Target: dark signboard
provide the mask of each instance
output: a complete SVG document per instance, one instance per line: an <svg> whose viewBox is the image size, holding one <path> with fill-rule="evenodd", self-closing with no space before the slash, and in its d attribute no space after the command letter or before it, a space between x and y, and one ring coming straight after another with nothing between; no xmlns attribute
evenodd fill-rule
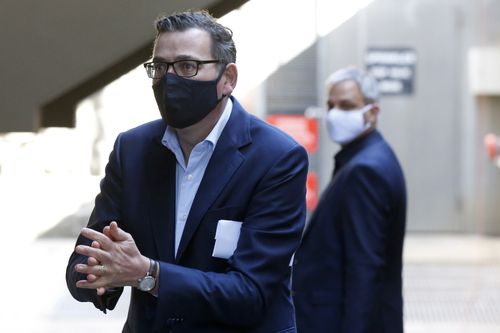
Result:
<svg viewBox="0 0 500 333"><path fill-rule="evenodd" d="M379 83L379 87L381 95L411 95L414 91L414 83L415 77L417 56L415 50L408 48L368 48L365 57L365 63L367 71L376 78Z"/></svg>

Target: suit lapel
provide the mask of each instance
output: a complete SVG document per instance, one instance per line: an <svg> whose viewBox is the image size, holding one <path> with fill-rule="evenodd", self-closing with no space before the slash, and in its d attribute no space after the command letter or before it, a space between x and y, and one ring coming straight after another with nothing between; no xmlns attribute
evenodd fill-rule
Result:
<svg viewBox="0 0 500 333"><path fill-rule="evenodd" d="M158 141L154 141L152 148L146 159L147 169L146 168L148 182L149 196L149 220L152 226L153 236L159 256L160 260L170 262L174 261L175 227L176 178L176 160L174 154Z"/></svg>
<svg viewBox="0 0 500 333"><path fill-rule="evenodd" d="M239 148L250 142L249 125L249 116L233 98L233 108L231 116L224 129L219 139L213 154L208 164L198 190L192 204L191 208L178 249L176 260L177 263L182 256L206 212L212 205L241 164L244 160L244 156L240 153Z"/></svg>

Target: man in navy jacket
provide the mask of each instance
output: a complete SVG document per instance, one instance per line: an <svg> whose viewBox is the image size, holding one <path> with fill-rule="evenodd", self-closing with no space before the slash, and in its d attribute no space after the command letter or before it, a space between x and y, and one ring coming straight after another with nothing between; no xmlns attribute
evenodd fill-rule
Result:
<svg viewBox="0 0 500 333"><path fill-rule="evenodd" d="M244 111L241 105L231 95L237 81L236 54L231 32L219 24L207 13L190 11L160 18L156 23L157 31L152 61L144 65L153 82L153 90L162 118L123 133L116 140L87 229L83 229L68 263L66 278L69 290L76 300L93 303L100 310L113 309L125 286L132 287L130 306L123 332L218 332L247 332L251 333L296 332L294 313L290 290L290 259L299 244L305 220L305 182L308 162L305 150L287 135Z"/></svg>
<svg viewBox="0 0 500 333"><path fill-rule="evenodd" d="M403 174L395 154L375 127L379 108L377 104L378 92L375 80L356 68L346 68L333 73L327 81L329 110L326 119L330 138L341 145L341 149L335 157L335 167L332 179L322 196L319 204L306 228L301 245L296 253L293 269L293 291L299 333L382 333L403 331L402 270L402 254L406 215L406 192Z"/></svg>

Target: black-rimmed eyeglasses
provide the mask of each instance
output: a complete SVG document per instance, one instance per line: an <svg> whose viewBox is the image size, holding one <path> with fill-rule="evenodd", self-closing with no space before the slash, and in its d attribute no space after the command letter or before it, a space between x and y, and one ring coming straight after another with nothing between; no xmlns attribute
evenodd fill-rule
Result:
<svg viewBox="0 0 500 333"><path fill-rule="evenodd" d="M220 63L220 60L179 60L172 62L162 62L156 61L144 63L144 67L146 70L148 77L154 79L158 79L162 77L167 73L171 65L174 71L178 76L185 77L192 77L198 74L199 67L201 64L216 63Z"/></svg>

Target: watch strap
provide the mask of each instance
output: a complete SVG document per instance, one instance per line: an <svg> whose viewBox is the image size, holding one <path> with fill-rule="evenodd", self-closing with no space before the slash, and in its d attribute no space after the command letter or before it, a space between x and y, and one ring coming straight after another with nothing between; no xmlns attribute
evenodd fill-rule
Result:
<svg viewBox="0 0 500 333"><path fill-rule="evenodd" d="M151 265L149 265L149 275L150 275L156 279L156 275L158 274L158 261L152 259L148 259L151 260Z"/></svg>
<svg viewBox="0 0 500 333"><path fill-rule="evenodd" d="M157 268L157 262L154 260L150 258L149 257L150 263L149 270L147 274L148 275L154 277L155 277Z"/></svg>

